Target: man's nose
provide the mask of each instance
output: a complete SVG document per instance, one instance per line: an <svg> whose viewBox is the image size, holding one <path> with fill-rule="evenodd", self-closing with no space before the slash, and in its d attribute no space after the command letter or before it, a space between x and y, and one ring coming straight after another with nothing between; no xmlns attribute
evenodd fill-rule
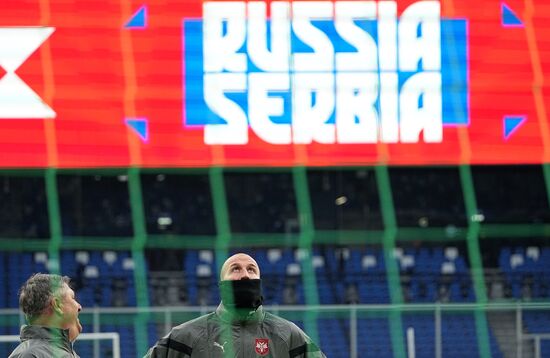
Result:
<svg viewBox="0 0 550 358"><path fill-rule="evenodd" d="M243 272L240 279L242 280L246 279L250 279L250 275L248 271L243 271Z"/></svg>

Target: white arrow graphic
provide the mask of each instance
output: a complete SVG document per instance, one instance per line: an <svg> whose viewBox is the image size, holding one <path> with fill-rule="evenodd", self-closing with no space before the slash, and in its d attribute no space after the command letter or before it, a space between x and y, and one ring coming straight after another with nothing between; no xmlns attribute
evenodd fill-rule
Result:
<svg viewBox="0 0 550 358"><path fill-rule="evenodd" d="M56 114L28 85L19 78L15 72L41 44L45 42L55 29L52 27L8 27L4 28L0 28L0 65L6 72L5 76L0 79L0 118L55 118Z"/></svg>

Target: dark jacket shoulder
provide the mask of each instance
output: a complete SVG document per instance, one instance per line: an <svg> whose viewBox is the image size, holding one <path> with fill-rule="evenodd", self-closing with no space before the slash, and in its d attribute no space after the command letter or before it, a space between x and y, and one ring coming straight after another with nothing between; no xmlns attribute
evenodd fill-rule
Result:
<svg viewBox="0 0 550 358"><path fill-rule="evenodd" d="M204 334L207 330L207 326L210 320L216 319L215 313L211 313L204 315L183 323L177 326L173 327L169 334L170 338L189 345L192 346L195 340L199 338L204 336Z"/></svg>
<svg viewBox="0 0 550 358"><path fill-rule="evenodd" d="M157 341L157 342L147 353L145 357L149 358L164 357L184 357L193 355L193 350L199 340L207 336L207 325L209 321L214 318L214 313L210 313L183 323L177 326L173 327L169 333Z"/></svg>
<svg viewBox="0 0 550 358"><path fill-rule="evenodd" d="M72 344L69 339L69 331L56 328L28 325L21 328L21 342L8 358L49 358L54 357L58 358L71 357L79 357L72 349Z"/></svg>
<svg viewBox="0 0 550 358"><path fill-rule="evenodd" d="M264 324L272 329L269 330L280 336L284 341L288 342L292 336L305 336L305 333L294 323L290 321L271 313L267 312L265 314Z"/></svg>

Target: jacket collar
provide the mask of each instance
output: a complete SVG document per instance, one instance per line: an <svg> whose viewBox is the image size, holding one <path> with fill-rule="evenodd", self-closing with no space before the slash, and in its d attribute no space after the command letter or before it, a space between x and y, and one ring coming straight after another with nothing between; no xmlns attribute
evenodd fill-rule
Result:
<svg viewBox="0 0 550 358"><path fill-rule="evenodd" d="M265 314L263 306L259 306L256 310L252 310L248 312L236 312L232 310L227 309L221 301L216 310L216 314L223 322L235 324L240 325L251 323L260 323L264 320Z"/></svg>
<svg viewBox="0 0 550 358"><path fill-rule="evenodd" d="M72 345L69 339L69 330L50 327L41 326L33 325L26 325L21 328L20 337L22 342L31 339L40 339L49 341L67 349L72 351Z"/></svg>

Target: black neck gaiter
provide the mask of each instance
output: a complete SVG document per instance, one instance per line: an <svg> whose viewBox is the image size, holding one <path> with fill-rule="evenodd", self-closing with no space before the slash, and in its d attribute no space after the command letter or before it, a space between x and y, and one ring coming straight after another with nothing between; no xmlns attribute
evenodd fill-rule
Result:
<svg viewBox="0 0 550 358"><path fill-rule="evenodd" d="M263 299L260 279L243 279L241 280L223 280L219 282L220 293L221 299L225 307L230 310L249 310L247 311L256 310L263 303Z"/></svg>

